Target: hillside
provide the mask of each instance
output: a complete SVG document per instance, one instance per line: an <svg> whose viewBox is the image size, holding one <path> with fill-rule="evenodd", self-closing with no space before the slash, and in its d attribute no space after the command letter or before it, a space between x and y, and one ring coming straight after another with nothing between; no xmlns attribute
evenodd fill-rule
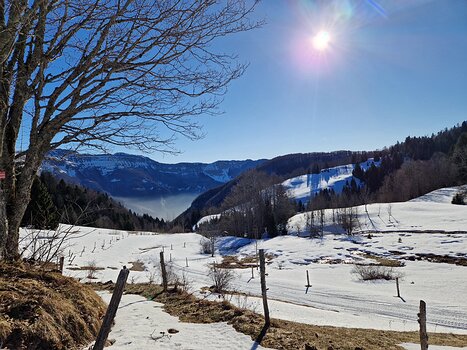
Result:
<svg viewBox="0 0 467 350"><path fill-rule="evenodd" d="M101 193L81 186L67 183L63 180L58 181L54 176L46 172L42 172L41 176L36 178L33 184L31 199L22 222L22 226L32 227L40 229L56 229L59 223L114 229L156 231L166 229L166 224L163 219L155 218L145 214L139 215L126 208L120 203L114 200L105 193Z"/></svg>
<svg viewBox="0 0 467 350"><path fill-rule="evenodd" d="M110 155L99 155L83 154L61 150L51 151L40 169L51 173L57 178L118 197L147 197L185 192L192 193L200 193L229 181L244 171L261 164L264 160L226 161L218 161L210 164L200 163L186 163L170 164L160 163L146 157L121 153Z"/></svg>
<svg viewBox="0 0 467 350"><path fill-rule="evenodd" d="M382 202L405 201L439 188L467 182L467 121L462 123L429 136L415 137L408 136L405 140L382 150L370 152L356 152L344 151L325 153L295 154L278 157L264 163L256 168L256 172L267 174L283 185L291 199L299 202L296 211L303 211L305 202L317 209L347 206L371 202ZM188 228L196 224L201 217L225 210L225 200L242 180L241 176L224 185L204 193L195 199L192 204L177 220ZM377 160L374 165L366 160L372 157Z"/></svg>
<svg viewBox="0 0 467 350"><path fill-rule="evenodd" d="M348 164L361 159L365 160L369 157L367 152L336 151L338 152L316 152L301 154L292 154L276 157L270 160L264 162L255 168L256 171L263 173L285 180L291 177L315 171L319 173L321 169L325 169L331 166L339 166ZM231 192L241 179L241 175L223 185L208 191L198 196L192 203L188 209L175 219L178 222L184 222L188 228L195 224L201 216L200 213L205 212L212 207L219 208L225 199Z"/></svg>
<svg viewBox="0 0 467 350"><path fill-rule="evenodd" d="M362 181L359 179L354 177L353 173L356 167L356 164L347 164L330 168L321 169L319 173L317 174L310 173L285 180L282 184L287 191L289 198L306 202L310 199L310 196L314 196L325 190L331 190L337 194L342 193L344 187L354 180L358 186L363 186ZM382 161L375 161L372 157L366 161L358 163L360 167L363 171L367 171L372 164L379 166Z"/></svg>

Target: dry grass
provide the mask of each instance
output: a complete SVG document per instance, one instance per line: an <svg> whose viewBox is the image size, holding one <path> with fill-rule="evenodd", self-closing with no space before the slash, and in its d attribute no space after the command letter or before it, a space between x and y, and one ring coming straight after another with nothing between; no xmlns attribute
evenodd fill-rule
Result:
<svg viewBox="0 0 467 350"><path fill-rule="evenodd" d="M139 260L134 262L129 262L129 264L133 265L128 269L131 271L136 271L140 272L145 271L145 266L143 262Z"/></svg>
<svg viewBox="0 0 467 350"><path fill-rule="evenodd" d="M240 269L251 268L252 266L256 266L257 262L256 263L256 259L254 256L250 256L244 257L239 260L239 256L223 256L223 259L221 263L219 263L215 264L216 267L224 269Z"/></svg>
<svg viewBox="0 0 467 350"><path fill-rule="evenodd" d="M44 272L25 264L10 265L0 264L0 342L2 346L11 349L76 349L91 342L97 334L106 306L98 295L90 288L72 279L55 272Z"/></svg>
<svg viewBox="0 0 467 350"><path fill-rule="evenodd" d="M77 271L87 271L91 269L94 270L98 271L99 270L105 270L105 268L104 267L92 266L92 264L88 264L88 265L77 267L68 267L68 270ZM119 269L117 268L111 268L114 269ZM110 268L109 266L108 268Z"/></svg>
<svg viewBox="0 0 467 350"><path fill-rule="evenodd" d="M247 256L239 258L238 256L225 255L223 258L222 262L215 264L217 267L225 269L244 269L253 267L257 267L258 262L255 256ZM266 254L265 257L267 263L269 263L273 260L274 256L271 254Z"/></svg>
<svg viewBox="0 0 467 350"><path fill-rule="evenodd" d="M398 350L402 349L398 344L405 342L419 342L419 332L402 332L332 327L328 326L315 326L273 319L270 326L262 338L264 318L260 315L248 310L238 308L227 302L216 302L199 299L189 294L178 291L170 292L166 294L162 293L161 287L153 285L135 284L126 286L126 293L139 294L164 304L165 311L172 315L178 316L182 322L202 323L225 322L230 324L238 331L248 335L254 340L259 340L262 346L278 349L299 349L303 350L306 344L312 345L321 350L354 350L359 348L367 350ZM467 335L440 334L429 333L430 344L462 347L467 345ZM113 289L112 285L101 285L96 287Z"/></svg>
<svg viewBox="0 0 467 350"><path fill-rule="evenodd" d="M366 253L361 255L364 257L370 259L375 260L378 265L388 267L401 267L405 266L405 263L399 260L391 259L386 258Z"/></svg>
<svg viewBox="0 0 467 350"><path fill-rule="evenodd" d="M394 280L403 276L399 271L395 271L393 267L382 266L378 265L355 265L351 272L353 274L357 275L358 278L363 281L382 280Z"/></svg>

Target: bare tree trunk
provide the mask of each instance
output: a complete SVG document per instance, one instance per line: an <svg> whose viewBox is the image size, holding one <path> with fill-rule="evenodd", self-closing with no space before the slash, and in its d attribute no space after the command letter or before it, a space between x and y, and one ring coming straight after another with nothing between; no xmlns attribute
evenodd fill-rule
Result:
<svg viewBox="0 0 467 350"><path fill-rule="evenodd" d="M4 150L3 164L8 164L6 174L6 176L0 196L0 227L1 231L0 246L1 251L0 255L3 259L11 261L20 259L19 248L19 231L22 219L30 200L30 194L33 181L40 165L39 159L42 159L44 152L39 156L40 144L30 145L30 148L26 156L24 164L19 175L16 175L17 170L14 160L15 154Z"/></svg>
<svg viewBox="0 0 467 350"><path fill-rule="evenodd" d="M8 232L8 223L6 211L6 201L4 195L3 189L1 188L2 184L0 182L0 259L4 259L3 258L6 242L6 240Z"/></svg>

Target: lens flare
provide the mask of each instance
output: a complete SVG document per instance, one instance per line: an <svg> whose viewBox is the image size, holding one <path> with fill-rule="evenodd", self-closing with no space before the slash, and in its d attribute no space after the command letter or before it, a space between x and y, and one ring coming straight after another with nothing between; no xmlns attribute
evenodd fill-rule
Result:
<svg viewBox="0 0 467 350"><path fill-rule="evenodd" d="M312 40L313 46L316 50L320 51L324 51L328 48L331 38L330 33L324 30L321 30L314 36Z"/></svg>

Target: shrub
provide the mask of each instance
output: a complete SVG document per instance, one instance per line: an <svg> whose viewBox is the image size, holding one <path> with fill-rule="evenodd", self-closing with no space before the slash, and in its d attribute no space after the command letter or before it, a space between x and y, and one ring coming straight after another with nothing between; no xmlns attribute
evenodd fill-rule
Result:
<svg viewBox="0 0 467 350"><path fill-rule="evenodd" d="M453 204L460 205L464 205L466 204L464 200L464 194L460 192L459 192L454 195L454 196L451 203Z"/></svg>
<svg viewBox="0 0 467 350"><path fill-rule="evenodd" d="M379 279L388 280L393 280L402 276L400 273L395 271L394 268L390 267L374 265L355 265L351 272L352 273L357 275L359 279L364 281L371 280L381 280Z"/></svg>
<svg viewBox="0 0 467 350"><path fill-rule="evenodd" d="M227 269L223 269L219 267L215 264L214 264L209 267L209 275L214 283L213 287L215 292L223 294L225 292L230 289L231 284L235 277L235 275L232 270Z"/></svg>
<svg viewBox="0 0 467 350"><path fill-rule="evenodd" d="M96 261L93 260L93 261L88 262L88 264L85 268L87 272L86 278L91 279L96 279L96 277L98 270L103 269L98 267Z"/></svg>

